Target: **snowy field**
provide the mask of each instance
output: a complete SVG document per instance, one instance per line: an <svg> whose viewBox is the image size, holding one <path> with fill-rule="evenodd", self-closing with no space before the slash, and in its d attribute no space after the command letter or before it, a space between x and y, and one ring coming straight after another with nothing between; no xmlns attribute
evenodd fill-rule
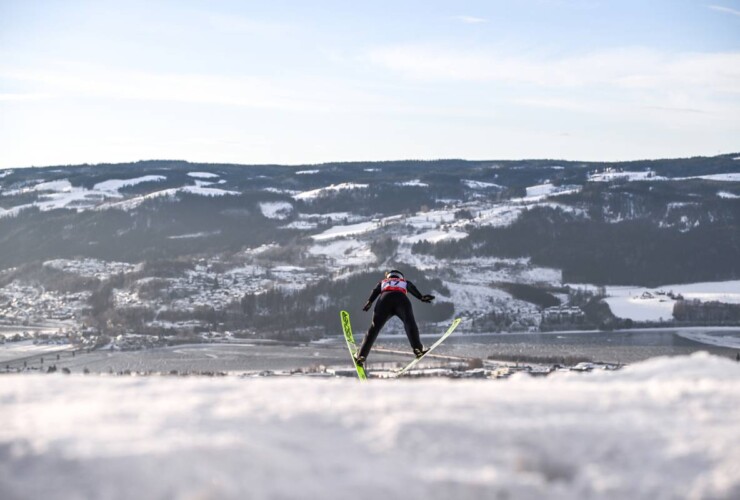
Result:
<svg viewBox="0 0 740 500"><path fill-rule="evenodd" d="M687 300L695 299L704 302L716 301L733 304L740 304L740 280L733 281L709 282L688 284L668 285L657 288L631 287L625 286L610 286L606 287L607 298L605 299L614 315L621 318L628 318L638 321L652 321L671 320L673 316L673 309L675 301L666 294L671 292L682 295ZM596 289L594 285L570 284L575 288Z"/></svg>
<svg viewBox="0 0 740 500"><path fill-rule="evenodd" d="M372 381L362 385L353 380L295 378L279 379L45 376L5 376L0 387L0 408L4 417L0 432L0 496L7 500L31 498L202 498L446 499L513 498L522 499L653 498L739 498L740 490L740 363L700 354L689 357L654 359L617 372L571 373L537 379L522 374L506 381Z"/></svg>

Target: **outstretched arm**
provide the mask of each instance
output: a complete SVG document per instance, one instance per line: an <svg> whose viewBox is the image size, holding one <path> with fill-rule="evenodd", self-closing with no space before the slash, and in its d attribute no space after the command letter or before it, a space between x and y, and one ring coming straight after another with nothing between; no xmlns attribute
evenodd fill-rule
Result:
<svg viewBox="0 0 740 500"><path fill-rule="evenodd" d="M377 297L380 295L381 291L381 282L378 282L378 283L372 291L371 294L366 303L363 307L363 311L368 311Z"/></svg>
<svg viewBox="0 0 740 500"><path fill-rule="evenodd" d="M407 288L408 292L418 299L425 303L429 303L433 301L435 297L432 295L422 295L416 286L411 282L407 280Z"/></svg>

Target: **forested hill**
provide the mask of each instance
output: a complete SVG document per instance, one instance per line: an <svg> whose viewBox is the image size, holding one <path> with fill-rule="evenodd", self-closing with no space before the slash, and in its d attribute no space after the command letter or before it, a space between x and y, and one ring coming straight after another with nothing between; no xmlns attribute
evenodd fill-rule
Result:
<svg viewBox="0 0 740 500"><path fill-rule="evenodd" d="M515 161L467 161L459 160L344 163L300 166L196 164L179 161L146 161L128 164L63 166L0 171L0 269L40 260L83 257L136 262L198 254L213 254L273 243L283 246L286 252L313 240L309 237L338 224L452 209L454 226L471 237L438 245L416 245L416 251L450 259L480 255L509 257L530 256L535 262L564 269L568 278L587 282L645 284L740 276L738 268L738 175L740 163L734 154L714 157L617 163L594 163L541 160ZM494 208L518 212L511 220L481 220ZM529 204L538 186L547 203ZM385 231L377 230L371 239L380 243Z"/></svg>
<svg viewBox="0 0 740 500"><path fill-rule="evenodd" d="M571 162L548 160L498 161L453 160L339 163L301 166L200 164L181 161L145 161L127 164L23 168L0 171L0 288L19 287L22 282L63 293L92 293L93 310L100 322L116 322L110 310L139 308L141 321L178 321L194 316L214 324L267 322L278 307L288 319L301 317L320 325L340 307L359 307L379 270L392 266L408 270L440 295L439 305L421 311L421 320L440 321L464 307L490 322L511 324L513 315L526 314L531 304L511 300L511 283L545 287L557 297L565 283L649 285L740 279L740 153L710 157L617 163Z"/></svg>

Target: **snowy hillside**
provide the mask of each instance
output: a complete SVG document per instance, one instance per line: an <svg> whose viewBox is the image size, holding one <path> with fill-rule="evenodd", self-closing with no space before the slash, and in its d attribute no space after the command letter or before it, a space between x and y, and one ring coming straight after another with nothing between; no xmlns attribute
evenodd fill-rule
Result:
<svg viewBox="0 0 740 500"><path fill-rule="evenodd" d="M121 335L146 335L160 342L192 342L210 334L311 340L336 334L336 311L345 309L356 315L381 271L396 267L438 300L415 311L422 328L439 328L457 315L466 319L467 333L612 328L630 327L629 322L681 321L683 325L740 325L740 305L731 303L716 311L711 301L726 298L713 285L740 278L740 225L738 163L731 154L715 157L620 163L557 162L534 160L500 162L454 160L332 164L296 166L195 164L179 161L154 161L108 165L89 165L7 170L0 178L0 324L44 326L49 320L69 322L61 335L85 341L85 347L107 346ZM669 300L652 292L668 283L707 283L705 291ZM568 288L565 283L613 285L605 302L588 291L596 287ZM673 318L673 306L684 307L681 318Z"/></svg>
<svg viewBox="0 0 740 500"><path fill-rule="evenodd" d="M207 498L444 499L515 498L519 499L654 498L740 498L740 363L699 354L690 357L654 359L616 372L567 374L541 379L517 376L505 382L375 381L361 385L353 380L201 378L122 378L67 376L6 376L0 386L0 407L4 417L0 432L0 491L5 500L28 498Z"/></svg>

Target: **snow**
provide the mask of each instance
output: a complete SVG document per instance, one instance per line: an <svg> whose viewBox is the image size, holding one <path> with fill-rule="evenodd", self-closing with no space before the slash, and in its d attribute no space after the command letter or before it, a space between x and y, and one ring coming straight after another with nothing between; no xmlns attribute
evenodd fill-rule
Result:
<svg viewBox="0 0 740 500"><path fill-rule="evenodd" d="M297 170L296 175L311 175L319 173L319 170L317 169L313 169L311 170L304 170L298 171Z"/></svg>
<svg viewBox="0 0 740 500"><path fill-rule="evenodd" d="M608 293L611 296L605 299L611 310L614 315L620 318L627 318L637 321L656 321L671 320L673 317L673 311L674 301L668 297L655 295L647 296L643 296L643 293L639 293L639 289L627 288L609 287Z"/></svg>
<svg viewBox="0 0 740 500"><path fill-rule="evenodd" d="M30 191L43 191L64 192L68 192L73 189L71 184L67 179L61 180L45 182L40 183L32 187Z"/></svg>
<svg viewBox="0 0 740 500"><path fill-rule="evenodd" d="M492 188L499 189L505 189L504 187L494 183L482 182L483 181L467 180L464 179L460 181L462 184L471 189L488 189Z"/></svg>
<svg viewBox="0 0 740 500"><path fill-rule="evenodd" d="M169 235L168 239L178 240L176 239L192 239L201 238L218 235L220 231L214 232L206 232L190 233L178 235L170 236Z"/></svg>
<svg viewBox="0 0 740 500"><path fill-rule="evenodd" d="M369 244L355 240L349 239L342 239L326 244L317 244L309 248L309 254L316 256L323 256L337 267L358 266L366 265L375 261L375 256L370 249Z"/></svg>
<svg viewBox="0 0 740 500"><path fill-rule="evenodd" d="M269 192L277 194L286 194L292 196L300 193L300 191L286 189L282 189L273 187L266 187L262 189L262 190L266 192Z"/></svg>
<svg viewBox="0 0 740 500"><path fill-rule="evenodd" d="M632 319L636 321L654 321L669 320L673 318L673 307L676 302L666 294L672 292L676 295L680 294L687 300L697 299L703 302L716 301L734 304L740 304L740 280L733 281L709 282L687 284L667 285L655 288L620 286L610 286L605 288L608 296L605 300L609 305L612 312L616 317ZM575 284L571 287L577 288L585 286L593 289L593 285L581 285Z"/></svg>
<svg viewBox="0 0 740 500"><path fill-rule="evenodd" d="M740 363L699 353L690 357L652 359L615 372L559 373L540 379L518 374L505 381L395 380L360 383L350 379L321 380L306 378L266 379L33 375L5 376L0 387L3 423L0 427L0 490L5 498L326 498L406 498L412 500L500 498L738 498L740 494L740 404Z"/></svg>
<svg viewBox="0 0 740 500"><path fill-rule="evenodd" d="M279 220L283 220L287 218L293 210L293 205L288 202L281 201L277 202L263 202L259 204L260 209L263 215L267 218Z"/></svg>
<svg viewBox="0 0 740 500"><path fill-rule="evenodd" d="M0 171L0 179L10 175L15 171L13 170L7 170L3 171Z"/></svg>
<svg viewBox="0 0 740 500"><path fill-rule="evenodd" d="M312 213L303 213L299 214L299 219L306 220L316 219L325 223L332 223L340 221L350 223L365 221L367 218L359 215L353 214L350 212L333 212L324 214Z"/></svg>
<svg viewBox="0 0 740 500"><path fill-rule="evenodd" d="M432 243L436 243L447 240L456 240L464 238L468 236L468 234L464 232L455 230L447 231L435 230L432 230L411 236L404 237L402 241L406 243L413 244L422 241L427 241Z"/></svg>
<svg viewBox="0 0 740 500"><path fill-rule="evenodd" d="M723 174L715 174L682 178L680 180L689 179L699 179L716 181L723 182L740 182L740 173L727 173Z"/></svg>
<svg viewBox="0 0 740 500"><path fill-rule="evenodd" d="M407 224L417 229L436 229L439 225L447 223L453 223L455 220L455 214L456 210L452 209L446 209L444 210L433 210L425 212L419 212L405 220Z"/></svg>
<svg viewBox="0 0 740 500"><path fill-rule="evenodd" d="M740 195L737 195L729 192L723 191L721 191L717 193L720 198L731 199L736 199L740 198Z"/></svg>
<svg viewBox="0 0 740 500"><path fill-rule="evenodd" d="M313 190L301 192L293 196L294 199L299 200L312 200L320 197L327 196L333 193L346 190L351 190L368 188L369 184L348 183L335 184L325 187Z"/></svg>
<svg viewBox="0 0 740 500"><path fill-rule="evenodd" d="M23 340L23 341L0 343L0 362L6 362L12 360L22 359L26 357L56 353L71 349L71 345L45 344L34 344L33 340Z"/></svg>
<svg viewBox="0 0 740 500"><path fill-rule="evenodd" d="M56 259L43 262L43 266L68 273L86 277L93 277L101 279L106 279L113 275L121 273L127 273L135 271L137 266L129 263L113 261L107 261L90 258L78 259Z"/></svg>
<svg viewBox="0 0 740 500"><path fill-rule="evenodd" d="M231 195L240 195L241 193L237 191L219 189L217 188L209 188L197 186L187 186L176 189L182 192L204 196L211 197L215 197Z"/></svg>
<svg viewBox="0 0 740 500"><path fill-rule="evenodd" d="M102 208L117 208L125 210L133 209L148 200L165 197L172 198L176 197L180 193L186 193L204 196L213 196L240 195L240 192L199 186L187 186L183 187L167 189L132 198L116 203L105 206Z"/></svg>
<svg viewBox="0 0 740 500"><path fill-rule="evenodd" d="M629 171L614 171L608 170L601 173L594 173L589 176L589 181L594 182L608 182L618 179L623 179L629 181L681 181L697 179L724 182L740 182L740 173L734 173L712 174L696 176L682 177L677 177L669 178L655 175L653 171L643 171L639 172Z"/></svg>
<svg viewBox="0 0 740 500"><path fill-rule="evenodd" d="M544 183L546 184L537 185L526 188L526 197L535 197L546 196L552 193L556 189L554 185L550 183Z"/></svg>
<svg viewBox="0 0 740 500"><path fill-rule="evenodd" d="M110 193L114 193L119 196L118 191L122 188L136 185L147 182L158 182L166 180L166 176L156 175L149 175L130 179L112 179L99 183L94 186L93 190L98 191L102 191Z"/></svg>
<svg viewBox="0 0 740 500"><path fill-rule="evenodd" d="M429 187L429 184L425 183L418 179L414 179L408 181L397 183L397 185L407 187Z"/></svg>
<svg viewBox="0 0 740 500"><path fill-rule="evenodd" d="M190 177L200 179L209 179L218 178L221 177L217 174L212 173L208 172L189 172L187 175Z"/></svg>
<svg viewBox="0 0 740 500"><path fill-rule="evenodd" d="M678 336L703 344L729 348L734 349L740 349L740 336L732 335L724 335L708 334L704 332L686 329L675 332Z"/></svg>
<svg viewBox="0 0 740 500"><path fill-rule="evenodd" d="M550 197L576 193L580 192L582 186L571 185L573 186L556 186L550 183L546 183L539 185L531 186L526 188L526 196L523 198L517 198L512 200L513 202L526 203L531 203L538 202Z"/></svg>
<svg viewBox="0 0 740 500"><path fill-rule="evenodd" d="M305 230L303 231L315 229L319 224L301 220L297 220L299 221L294 221L284 226L280 227L284 229Z"/></svg>
<svg viewBox="0 0 740 500"><path fill-rule="evenodd" d="M145 182L154 182L165 180L165 176L150 175L131 179L111 179L97 184L90 190L80 187L74 187L67 179L39 183L32 187L20 190L15 193L36 192L41 193L36 202L29 204L14 207L9 210L0 212L0 217L16 215L23 209L35 206L44 211L66 208L73 208L79 210L100 206L103 201L109 198L120 198L121 194L117 191L123 187L136 185Z"/></svg>
<svg viewBox="0 0 740 500"><path fill-rule="evenodd" d="M476 223L481 226L503 227L511 224L516 221L519 216L525 207L506 204L501 204L488 209L480 210L476 219Z"/></svg>
<svg viewBox="0 0 740 500"><path fill-rule="evenodd" d="M645 181L666 180L667 178L658 176L652 171L614 171L608 168L606 171L599 173L594 173L590 175L588 180L591 182L609 182L618 179L623 179L631 182L634 181Z"/></svg>
<svg viewBox="0 0 740 500"><path fill-rule="evenodd" d="M311 236L313 239L317 241L327 240L336 238L361 234L377 229L380 225L376 222L364 222L356 224L340 226L335 226L319 234Z"/></svg>

